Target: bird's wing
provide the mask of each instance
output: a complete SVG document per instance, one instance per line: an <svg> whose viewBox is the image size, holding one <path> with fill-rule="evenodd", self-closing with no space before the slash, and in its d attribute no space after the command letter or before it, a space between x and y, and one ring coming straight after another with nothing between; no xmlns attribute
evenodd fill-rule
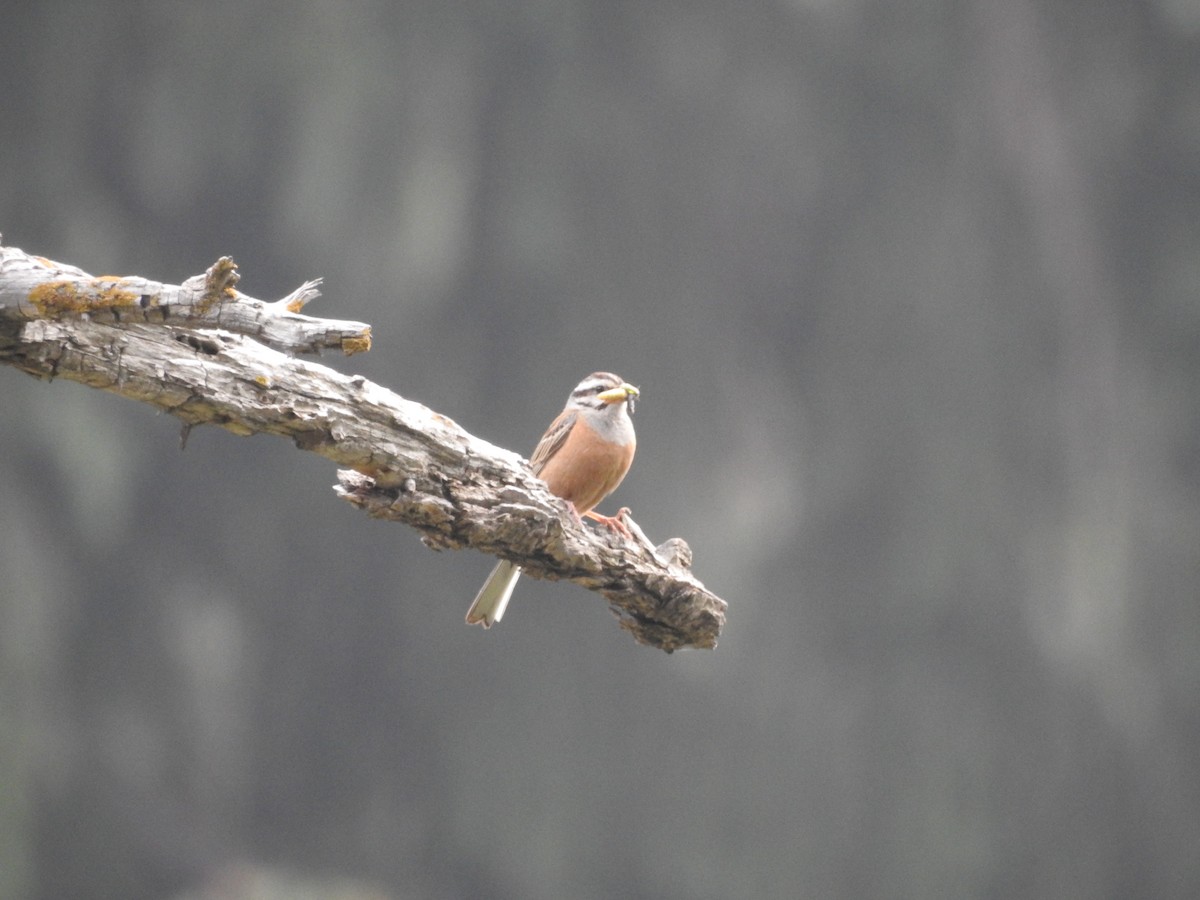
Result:
<svg viewBox="0 0 1200 900"><path fill-rule="evenodd" d="M539 442L531 458L530 463L532 469L535 474L539 474L550 459L563 445L575 422L578 415L577 411L564 411L551 425Z"/></svg>

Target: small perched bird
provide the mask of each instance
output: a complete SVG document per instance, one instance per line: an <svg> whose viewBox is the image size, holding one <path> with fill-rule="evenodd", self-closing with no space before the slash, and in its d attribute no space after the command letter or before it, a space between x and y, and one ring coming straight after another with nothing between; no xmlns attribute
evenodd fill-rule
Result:
<svg viewBox="0 0 1200 900"><path fill-rule="evenodd" d="M622 533L629 534L620 517L605 517L593 512L593 508L619 485L630 467L635 453L636 440L631 415L639 390L612 373L596 372L586 377L572 392L563 411L557 416L539 442L530 460L532 471L545 481L551 492L568 502L578 515L586 515ZM501 619L521 571L515 563L500 560L478 593L466 616L467 624L482 624L486 629Z"/></svg>

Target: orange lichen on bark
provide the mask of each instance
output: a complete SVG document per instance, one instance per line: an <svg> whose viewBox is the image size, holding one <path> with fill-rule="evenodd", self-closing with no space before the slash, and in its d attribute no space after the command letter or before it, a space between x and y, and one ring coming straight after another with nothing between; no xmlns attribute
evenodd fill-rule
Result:
<svg viewBox="0 0 1200 900"><path fill-rule="evenodd" d="M139 303L140 295L136 292L124 288L128 283L126 279L118 276L101 276L92 280L96 293L95 294L94 305L104 308L125 307L133 306Z"/></svg>
<svg viewBox="0 0 1200 900"><path fill-rule="evenodd" d="M234 287L240 279L235 261L229 257L221 257L206 273L204 294L197 305L198 310L201 314L220 302L236 299L237 293Z"/></svg>
<svg viewBox="0 0 1200 900"><path fill-rule="evenodd" d="M49 282L34 287L28 294L28 299L42 317L51 318L61 315L87 312L92 310L134 306L138 302L139 294L120 288L125 279L115 278L95 278L87 285L70 280Z"/></svg>
<svg viewBox="0 0 1200 900"><path fill-rule="evenodd" d="M371 348L371 333L369 328L358 335L344 338L341 343L341 347L346 355L352 355L356 353L369 351Z"/></svg>
<svg viewBox="0 0 1200 900"><path fill-rule="evenodd" d="M85 301L82 297L75 282L69 281L57 281L37 285L29 292L28 299L42 317L48 317L65 312L74 312L86 308Z"/></svg>

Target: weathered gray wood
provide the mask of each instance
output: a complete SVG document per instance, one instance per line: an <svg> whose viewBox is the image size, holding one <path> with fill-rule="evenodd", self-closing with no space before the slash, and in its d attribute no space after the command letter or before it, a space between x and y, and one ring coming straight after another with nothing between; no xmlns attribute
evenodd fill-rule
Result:
<svg viewBox="0 0 1200 900"><path fill-rule="evenodd" d="M338 472L337 494L375 517L399 520L419 530L433 548L472 548L516 561L532 577L571 580L605 596L622 624L638 641L670 652L685 647L715 648L727 606L689 573L690 551L676 538L656 550L634 524L635 542L581 525L530 471L521 457L469 434L450 419L362 378L288 356L254 338L296 350L333 345L366 350L355 341L370 336L367 325L313 319L288 309L313 283L278 303L262 303L231 290L232 262L219 261L209 272L174 288L139 278L94 278L70 267L31 258L13 248L0 249L0 362L40 377L59 377L108 390L172 413L189 427L214 424L238 434L278 434L347 468ZM113 302L112 291L156 298L148 303ZM58 282L76 286L57 295L39 286ZM206 325L235 325L242 333Z"/></svg>
<svg viewBox="0 0 1200 900"><path fill-rule="evenodd" d="M282 351L309 353L335 348L349 354L370 349L370 327L364 323L318 319L299 314L302 308L319 294L320 279L307 282L285 297L272 303L257 300L234 289L240 278L236 264L228 257L221 258L203 274L188 279L180 285L166 284L138 276L93 276L75 267L27 254L17 248L0 246L0 316L53 319L83 315L101 321L162 323L203 328L217 328L248 335Z"/></svg>

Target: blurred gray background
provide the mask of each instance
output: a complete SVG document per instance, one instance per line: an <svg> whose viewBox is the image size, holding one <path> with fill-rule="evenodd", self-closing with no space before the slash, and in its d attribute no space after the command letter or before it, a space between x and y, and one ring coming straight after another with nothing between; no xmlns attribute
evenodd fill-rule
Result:
<svg viewBox="0 0 1200 900"><path fill-rule="evenodd" d="M291 3L5 3L0 31L0 229L6 242L89 270L181 281L228 253L241 264L246 293L273 300L314 275L327 280L312 314L372 323L372 353L323 361L427 404L483 437L527 454L579 378L603 367L641 386L639 459L605 511L628 504L651 538L686 537L700 578L731 604L718 650L667 655L632 643L597 597L571 585L523 581L505 622L487 634L461 620L492 559L473 553L430 553L407 528L369 520L333 496L334 467L277 439L197 430L181 454L177 422L115 396L0 370L0 891L5 898L354 897L423 898L1193 898L1200 890L1200 6L1192 1L808 0Z"/></svg>

